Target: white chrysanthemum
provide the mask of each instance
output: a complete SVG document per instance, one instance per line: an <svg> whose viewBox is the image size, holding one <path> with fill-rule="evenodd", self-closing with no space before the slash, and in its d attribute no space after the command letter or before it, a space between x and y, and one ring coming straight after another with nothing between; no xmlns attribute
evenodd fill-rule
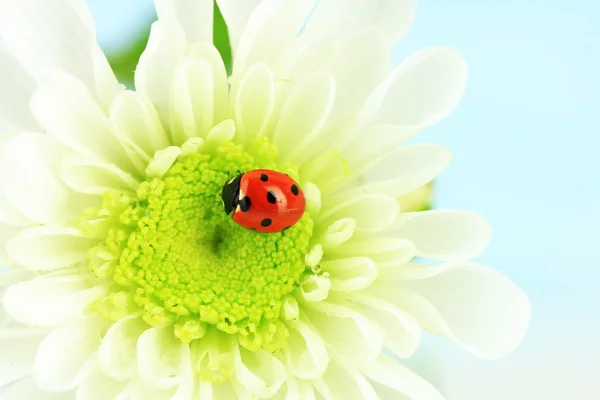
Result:
<svg viewBox="0 0 600 400"><path fill-rule="evenodd" d="M313 0L218 0L229 28L234 55L233 74L228 78L222 59L212 43L212 0L155 0L160 20L153 25L149 43L135 74L136 92L124 90L117 82L96 43L90 15L80 0L0 0L0 250L0 298L0 386L4 387L3 399L207 399L260 398L311 399L442 398L438 391L396 361L410 356L418 346L421 328L446 337L480 357L501 357L521 341L529 320L529 301L522 291L498 273L469 260L481 253L490 238L489 224L479 216L459 211L401 212L397 199L431 181L450 162L449 150L435 144L397 145L451 113L461 97L466 81L466 63L454 49L439 47L422 50L391 71L389 50L405 34L413 15L413 0L354 1L321 0L313 11ZM298 179L307 197L308 209L300 223L280 234L257 234L240 228L222 210L219 193L229 171L259 167L283 170ZM414 256L443 262L415 263Z"/></svg>

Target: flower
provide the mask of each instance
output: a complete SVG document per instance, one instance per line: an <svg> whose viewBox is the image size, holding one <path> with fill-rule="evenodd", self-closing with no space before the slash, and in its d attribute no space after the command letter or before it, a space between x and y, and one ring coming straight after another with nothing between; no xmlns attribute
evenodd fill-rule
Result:
<svg viewBox="0 0 600 400"><path fill-rule="evenodd" d="M456 50L439 46L419 52L391 71L390 51L407 30L415 10L412 0L359 1L349 9L345 1L272 0L218 1L229 28L234 59L231 77L212 41L212 0L155 0L159 17L135 73L136 92L122 89L96 43L90 15L80 0L0 0L0 120L2 131L0 154L0 261L7 271L0 275L0 385L5 386L5 399L44 398L117 399L265 398L310 399L317 393L327 399L384 397L389 391L415 399L438 399L442 396L428 383L400 364L417 349L422 328L447 338L480 357L500 357L520 343L529 320L528 297L498 272L470 260L482 252L490 238L490 227L482 217L461 211L402 212L398 200L431 181L449 163L450 151L436 144L397 145L450 114L460 100L466 81L466 64ZM309 206L301 222L279 234L258 234L239 227L221 210L220 191L230 171L268 168L286 172L302 185Z"/></svg>

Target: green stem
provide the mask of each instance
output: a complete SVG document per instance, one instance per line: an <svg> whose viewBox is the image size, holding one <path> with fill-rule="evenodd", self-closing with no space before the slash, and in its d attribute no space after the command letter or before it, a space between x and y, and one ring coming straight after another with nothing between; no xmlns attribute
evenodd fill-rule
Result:
<svg viewBox="0 0 600 400"><path fill-rule="evenodd" d="M229 74L231 73L232 65L232 54L228 29L222 14L215 0L214 4L213 35L213 43L221 55L228 73Z"/></svg>

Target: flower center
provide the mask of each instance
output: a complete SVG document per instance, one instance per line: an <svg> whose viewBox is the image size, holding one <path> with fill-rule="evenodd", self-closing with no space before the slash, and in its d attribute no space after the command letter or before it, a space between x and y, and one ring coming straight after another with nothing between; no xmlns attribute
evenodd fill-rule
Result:
<svg viewBox="0 0 600 400"><path fill-rule="evenodd" d="M86 234L102 237L102 242L90 251L90 268L95 275L110 282L112 291L94 304L94 310L114 321L138 312L150 326L173 325L175 336L187 343L203 337L211 329L236 336L241 345L251 350L263 348L272 352L282 347L287 337L283 313L284 306L293 300L292 291L301 284L307 267L305 261L314 224L308 213L292 228L280 233L263 234L250 231L239 226L224 211L220 196L223 185L228 179L228 171L246 171L258 168L276 169L274 149L263 139L252 148L258 149L254 158L239 146L228 142L207 153L200 151L180 156L162 177L149 179L141 183L135 194L112 191L105 194L101 208L87 210L79 224Z"/></svg>

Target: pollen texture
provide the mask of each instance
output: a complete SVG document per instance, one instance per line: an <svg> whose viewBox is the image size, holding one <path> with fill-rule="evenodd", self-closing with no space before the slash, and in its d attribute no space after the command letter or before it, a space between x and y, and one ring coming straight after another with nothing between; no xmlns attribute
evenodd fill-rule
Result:
<svg viewBox="0 0 600 400"><path fill-rule="evenodd" d="M258 168L278 169L275 163L276 154L265 141L253 144L254 154L245 152L242 147L228 142L214 147L208 152L198 151L180 156L162 177L149 178L141 183L135 193L111 191L105 194L100 208L89 209L79 221L80 228L88 235L99 238L99 244L90 251L90 269L99 278L109 280L112 291L93 305L96 312L111 320L117 320L139 312L149 326L172 325L175 336L184 342L190 343L208 334L231 335L247 350L265 349L273 352L285 344L287 333L283 320L283 308L303 279L307 270L305 259L313 229L313 223L308 211L293 228L277 234L261 234L239 227L224 211L220 196L223 186L232 171L246 171Z"/></svg>

